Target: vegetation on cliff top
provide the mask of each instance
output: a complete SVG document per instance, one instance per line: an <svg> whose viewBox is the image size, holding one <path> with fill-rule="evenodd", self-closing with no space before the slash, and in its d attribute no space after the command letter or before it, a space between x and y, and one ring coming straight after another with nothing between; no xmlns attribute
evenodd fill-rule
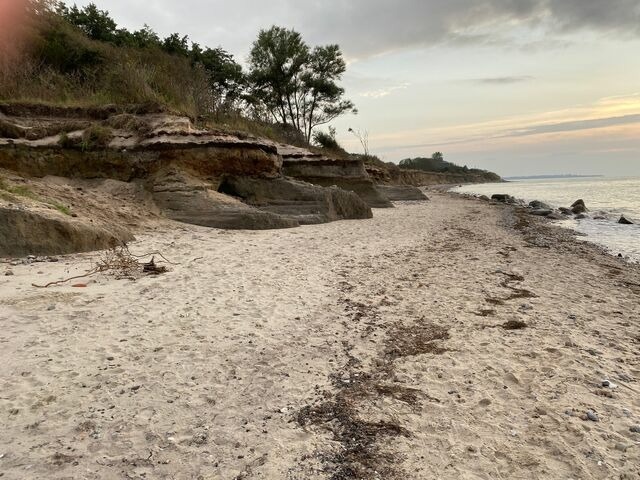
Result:
<svg viewBox="0 0 640 480"><path fill-rule="evenodd" d="M493 175L499 180L499 176L485 170L470 168L466 166L460 166L444 160L443 154L440 152L436 152L429 158L421 157L405 159L399 162L400 169L417 170L428 172L448 173L457 174L475 174L484 176Z"/></svg>
<svg viewBox="0 0 640 480"><path fill-rule="evenodd" d="M309 47L297 32L276 26L260 31L251 51L247 72L223 47L209 48L190 41L188 36L174 33L163 39L147 25L135 31L120 28L108 13L91 4L83 8L71 7L55 0L16 0L23 10L14 15L21 28L18 37L28 39L10 53L0 48L0 100L42 102L58 105L157 104L177 113L184 113L194 118L206 117L213 121L250 129L270 130L264 126L271 125L281 133L284 140L290 140L292 129L305 144L310 142L314 129L347 112L356 112L353 103L344 98L344 89L338 84L347 66L337 45Z"/></svg>

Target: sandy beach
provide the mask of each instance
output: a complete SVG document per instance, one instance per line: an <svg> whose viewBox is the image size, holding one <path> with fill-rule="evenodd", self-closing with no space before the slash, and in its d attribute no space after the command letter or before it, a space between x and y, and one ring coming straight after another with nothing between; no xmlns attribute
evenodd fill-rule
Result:
<svg viewBox="0 0 640 480"><path fill-rule="evenodd" d="M0 264L0 477L8 479L609 479L640 479L640 270L554 229L541 227L507 207L430 191L431 201L399 204L395 209L375 210L373 219L346 221L287 230L233 232L165 222L128 245L135 255L158 251L171 262L168 273L131 280L98 275L82 281L87 287L57 286L42 289L32 286L73 276L92 268L100 253L63 256L56 263Z"/></svg>

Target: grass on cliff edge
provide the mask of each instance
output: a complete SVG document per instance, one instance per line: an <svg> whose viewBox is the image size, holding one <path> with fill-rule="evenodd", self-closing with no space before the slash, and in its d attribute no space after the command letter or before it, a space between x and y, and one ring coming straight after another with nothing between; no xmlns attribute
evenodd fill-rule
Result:
<svg viewBox="0 0 640 480"><path fill-rule="evenodd" d="M52 199L44 199L31 190L27 185L10 185L4 178L0 176L0 197L8 201L14 201L16 196L30 199L31 200L48 205L61 213L68 216L71 216L71 210L66 206Z"/></svg>
<svg viewBox="0 0 640 480"><path fill-rule="evenodd" d="M214 100L206 73L202 69L192 66L189 59L169 54L158 49L144 49L115 46L109 43L92 40L58 16L49 15L43 17L28 50L8 64L0 62L0 101L43 103L55 105L87 107L114 104L131 104L158 103L194 117L201 113L204 107L211 105Z"/></svg>

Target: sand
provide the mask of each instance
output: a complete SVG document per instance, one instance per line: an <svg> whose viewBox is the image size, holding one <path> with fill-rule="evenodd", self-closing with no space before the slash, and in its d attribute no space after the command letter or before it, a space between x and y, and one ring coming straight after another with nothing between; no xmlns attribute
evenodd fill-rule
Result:
<svg viewBox="0 0 640 480"><path fill-rule="evenodd" d="M129 280L97 275L83 288L68 285L39 289L30 285L69 277L92 267L100 254L63 256L58 263L0 264L0 475L8 479L372 479L634 479L640 477L640 434L629 430L640 423L640 270L555 231L530 227L506 207L429 191L431 202L399 204L396 209L376 210L373 220L345 221L290 230L251 232L231 232L174 224L157 226L129 246L136 255L158 250L173 263L165 275Z"/></svg>

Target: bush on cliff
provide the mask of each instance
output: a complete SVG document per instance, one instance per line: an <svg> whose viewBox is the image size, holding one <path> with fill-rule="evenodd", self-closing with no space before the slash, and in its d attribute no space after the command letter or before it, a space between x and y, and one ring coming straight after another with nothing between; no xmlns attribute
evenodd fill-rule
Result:
<svg viewBox="0 0 640 480"><path fill-rule="evenodd" d="M336 139L336 130L334 127L330 127L328 132L321 131L317 131L313 133L313 141L314 145L330 153L336 154L340 156L344 156L348 155L348 154Z"/></svg>

